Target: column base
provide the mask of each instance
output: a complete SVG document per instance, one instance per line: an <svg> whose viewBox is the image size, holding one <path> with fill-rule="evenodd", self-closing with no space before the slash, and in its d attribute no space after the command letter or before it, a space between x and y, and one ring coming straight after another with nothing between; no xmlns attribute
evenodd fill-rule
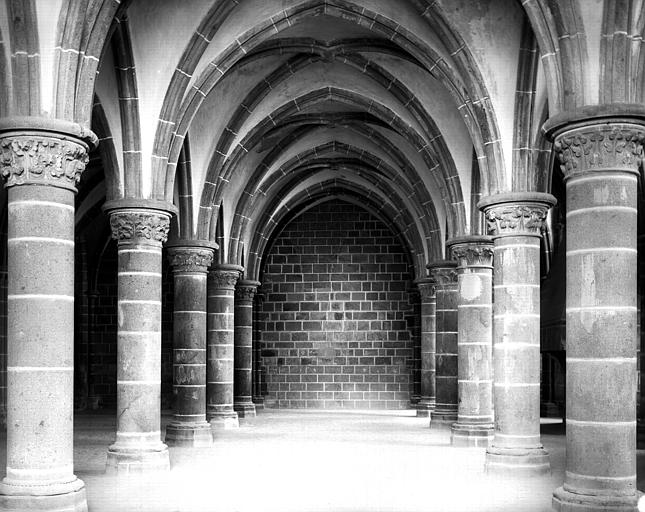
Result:
<svg viewBox="0 0 645 512"><path fill-rule="evenodd" d="M88 508L84 483L79 479L75 479L70 483L47 485L18 485L7 483L5 478L0 485L0 510L17 511L53 511L87 512Z"/></svg>
<svg viewBox="0 0 645 512"><path fill-rule="evenodd" d="M553 509L557 512L636 512L639 493L629 496L604 496L577 494L564 490L562 486L554 491L552 502Z"/></svg>
<svg viewBox="0 0 645 512"><path fill-rule="evenodd" d="M264 401L264 396L253 396L252 400L255 405L256 411L259 410L263 410L265 407Z"/></svg>
<svg viewBox="0 0 645 512"><path fill-rule="evenodd" d="M169 446L186 447L211 447L213 443L211 425L205 421L198 423L172 423L167 426L166 431L165 443Z"/></svg>
<svg viewBox="0 0 645 512"><path fill-rule="evenodd" d="M212 414L210 421L211 428L214 430L223 430L239 428L239 420L237 412L217 412Z"/></svg>
<svg viewBox="0 0 645 512"><path fill-rule="evenodd" d="M256 417L256 408L254 404L251 401L247 402L242 402L234 403L234 411L237 412L239 418L251 418Z"/></svg>
<svg viewBox="0 0 645 512"><path fill-rule="evenodd" d="M494 437L494 427L492 424L488 425L473 425L454 423L451 428L451 445L457 447L479 447L488 448L490 445Z"/></svg>
<svg viewBox="0 0 645 512"><path fill-rule="evenodd" d="M416 409L416 417L430 417L432 412L435 408L435 404L434 401L422 399L414 406Z"/></svg>
<svg viewBox="0 0 645 512"><path fill-rule="evenodd" d="M430 412L430 429L449 429L457 421L458 417L456 410L446 410L442 409L440 410L436 409Z"/></svg>
<svg viewBox="0 0 645 512"><path fill-rule="evenodd" d="M544 475L550 473L550 465L548 453L542 448L510 448L488 447L486 454L485 471L489 474L516 477Z"/></svg>
<svg viewBox="0 0 645 512"><path fill-rule="evenodd" d="M163 443L159 442L158 448L144 447L140 448L132 447L121 447L113 445L108 449L106 467L106 474L112 474L145 473L161 471L169 471L170 467L169 454L167 446Z"/></svg>

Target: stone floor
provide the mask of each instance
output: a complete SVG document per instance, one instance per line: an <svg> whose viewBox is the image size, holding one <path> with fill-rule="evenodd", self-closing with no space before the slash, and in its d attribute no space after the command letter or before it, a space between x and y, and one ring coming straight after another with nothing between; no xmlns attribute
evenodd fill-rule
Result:
<svg viewBox="0 0 645 512"><path fill-rule="evenodd" d="M383 412L328 412L267 410L237 430L218 432L212 449L171 449L171 472L153 478L109 477L103 474L107 447L113 439L115 424L113 415L76 415L75 456L76 474L86 482L90 512L115 511L219 512L324 511L344 512L473 511L550 512L551 492L562 482L564 466L564 440L562 423L543 422L543 441L551 456L553 470L551 476L524 481L515 479L496 480L483 474L484 450L450 448L448 431L431 431L427 420L414 417L411 411ZM639 451L639 489L645 488L645 451ZM4 468L4 445L2 441L1 463Z"/></svg>

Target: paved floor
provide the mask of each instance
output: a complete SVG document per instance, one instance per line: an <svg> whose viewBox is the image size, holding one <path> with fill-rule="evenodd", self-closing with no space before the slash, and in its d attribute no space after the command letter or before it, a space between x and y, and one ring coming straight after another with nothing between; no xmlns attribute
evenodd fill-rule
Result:
<svg viewBox="0 0 645 512"><path fill-rule="evenodd" d="M416 418L411 411L373 413L275 411L263 411L256 419L237 430L218 432L212 449L171 449L171 472L151 478L115 478L104 475L106 448L113 440L115 424L113 415L78 415L76 419L75 452L76 474L86 482L90 512L116 511L185 512L214 511L230 512L315 511L353 512L464 511L494 511L533 512L550 511L551 493L562 482L564 463L564 440L562 424L543 424L543 442L550 453L553 470L550 476L524 481L514 479L496 480L483 474L484 450L450 448L448 431L430 431L427 419ZM638 462L645 462L645 451ZM4 459L4 447L0 455Z"/></svg>

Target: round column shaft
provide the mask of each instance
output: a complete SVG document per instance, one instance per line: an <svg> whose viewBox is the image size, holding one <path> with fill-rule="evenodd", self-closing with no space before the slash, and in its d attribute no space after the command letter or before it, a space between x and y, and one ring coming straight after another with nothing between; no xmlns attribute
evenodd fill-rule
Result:
<svg viewBox="0 0 645 512"><path fill-rule="evenodd" d="M0 484L0 508L4 510L53 510L86 511L87 505L84 484L73 473L74 283L74 206L75 186L88 160L88 146L80 137L43 130L10 130L0 125L0 167L8 189L8 281L7 334L7 444L6 475Z"/></svg>
<svg viewBox="0 0 645 512"><path fill-rule="evenodd" d="M436 404L435 381L436 335L436 292L434 279L429 278L423 278L416 281L420 294L421 306L421 396L417 408L417 417L429 417Z"/></svg>
<svg viewBox="0 0 645 512"><path fill-rule="evenodd" d="M254 311L253 309L255 320L253 326L253 397L252 399L257 411L259 409L264 409L264 397L262 394L262 380L261 359L260 336L261 338L260 317L264 296L262 293L256 292L254 299Z"/></svg>
<svg viewBox="0 0 645 512"><path fill-rule="evenodd" d="M206 420L206 373L207 281L208 268L213 261L213 248L208 247L209 243L191 246L183 245L192 241L183 241L168 248L169 259L173 270L174 282L173 341L173 378L174 414L172 422L167 426L165 442L171 446L207 447L212 445L212 436L210 424Z"/></svg>
<svg viewBox="0 0 645 512"><path fill-rule="evenodd" d="M566 343L566 461L564 485L554 492L554 509L561 511L635 511L637 506L636 460L637 318L637 184L645 130L643 126L621 120L611 121L605 119L595 124L591 122L566 128L556 135L554 148L562 164L566 187L567 224Z"/></svg>
<svg viewBox="0 0 645 512"><path fill-rule="evenodd" d="M486 470L491 473L518 475L532 475L550 472L549 458L541 443L540 432L540 241L543 224L549 208L556 202L549 194L523 192L490 196L480 201L479 206L485 213L489 231L494 240L494 273L493 342L495 438L486 455Z"/></svg>
<svg viewBox="0 0 645 512"><path fill-rule="evenodd" d="M213 428L235 428L239 426L238 414L234 410L234 300L235 286L243 270L241 266L220 264L212 267L208 277L207 360L207 417Z"/></svg>
<svg viewBox="0 0 645 512"><path fill-rule="evenodd" d="M452 426L451 444L455 446L476 447L488 447L493 437L494 429L493 400L492 341L492 281L493 243L489 236L471 236L451 240L449 244L453 255L458 263L458 382L459 405L457 422Z"/></svg>
<svg viewBox="0 0 645 512"><path fill-rule="evenodd" d="M235 292L234 329L234 409L240 418L256 417L256 410L252 398L253 337L253 302L254 296L260 283L256 281L240 280L237 284Z"/></svg>
<svg viewBox="0 0 645 512"><path fill-rule="evenodd" d="M436 391L436 407L431 413L431 428L447 428L457 420L458 399L457 376L458 372L457 365L457 284L456 261L442 261L427 265L436 284L436 354L435 359L436 371L435 375Z"/></svg>
<svg viewBox="0 0 645 512"><path fill-rule="evenodd" d="M117 370L117 430L115 443L108 448L107 472L141 472L169 469L169 457L167 447L161 440L160 424L161 368L161 339L162 243L166 241L171 213L158 209L139 207L118 207L130 203L124 201L120 203L107 203L105 209L109 212L113 238L118 241L118 289Z"/></svg>

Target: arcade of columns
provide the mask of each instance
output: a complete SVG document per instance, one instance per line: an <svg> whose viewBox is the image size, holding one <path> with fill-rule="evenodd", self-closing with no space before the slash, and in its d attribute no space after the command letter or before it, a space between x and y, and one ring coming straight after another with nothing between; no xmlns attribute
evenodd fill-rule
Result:
<svg viewBox="0 0 645 512"><path fill-rule="evenodd" d="M566 184L567 226L567 437L565 484L554 492L555 510L634 510L636 503L636 268L637 260L636 217L637 181L645 130L637 117L552 118L545 126L563 168ZM549 472L549 458L539 439L540 344L540 237L553 197L546 193L520 192L485 197L479 204L485 215L490 236L471 236L450 240L447 245L453 260L429 263L429 276L417 280L422 299L422 387L419 414L431 416L431 427L449 427L454 446L487 446L486 467L489 472L536 474ZM0 506L7 508L45 507L86 510L84 485L73 473L73 357L74 193L96 137L73 123L32 118L16 118L0 124L0 159L8 193L8 348L7 475L0 485ZM252 341L254 295L260 283L242 279L244 268L232 265L211 265L216 245L208 241L174 240L168 248L175 283L174 360L175 414L166 434L167 445L208 446L212 427L235 427L239 416L253 416ZM123 200L106 204L113 235L118 243L118 332L117 433L108 451L108 471L168 470L169 455L160 433L160 351L162 246L167 240L173 205L151 201ZM48 398L36 393L32 380L47 381ZM610 388L594 387L593 379L602 372Z"/></svg>

